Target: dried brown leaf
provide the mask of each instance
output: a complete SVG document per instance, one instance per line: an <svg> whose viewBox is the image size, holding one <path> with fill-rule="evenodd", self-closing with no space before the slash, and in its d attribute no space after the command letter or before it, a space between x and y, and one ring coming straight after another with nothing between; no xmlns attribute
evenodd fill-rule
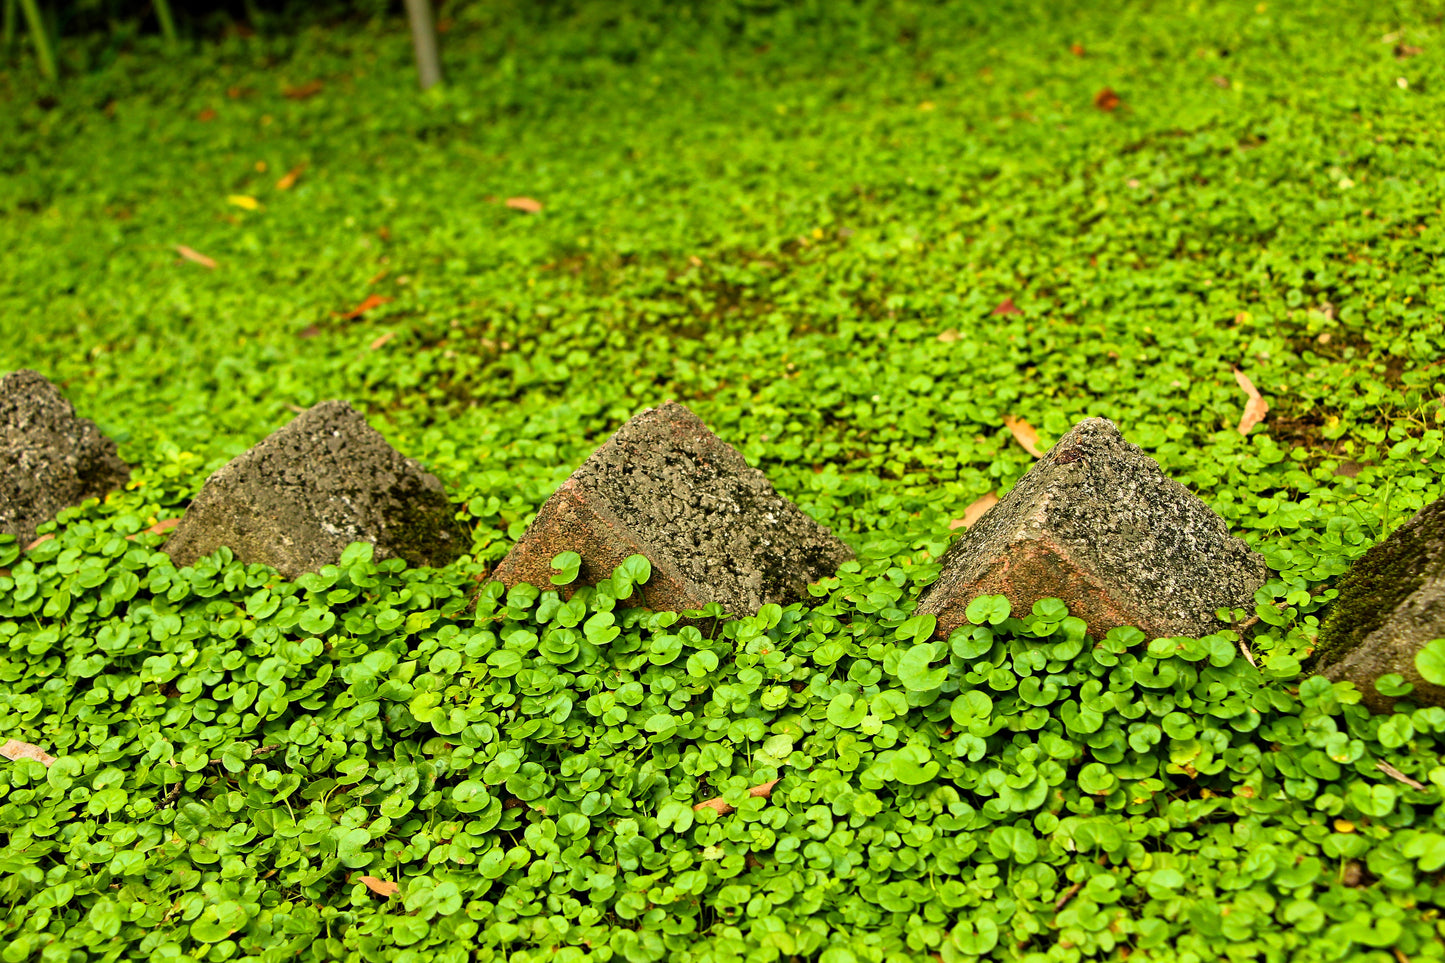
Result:
<svg viewBox="0 0 1445 963"><path fill-rule="evenodd" d="M216 261L209 257L185 245L176 245L175 249L178 254L185 259L191 261L209 269L215 269L218 265Z"/></svg>
<svg viewBox="0 0 1445 963"><path fill-rule="evenodd" d="M956 328L949 328L938 334L937 341L944 343L953 343L961 340L963 336Z"/></svg>
<svg viewBox="0 0 1445 963"><path fill-rule="evenodd" d="M1270 407L1258 390L1247 376L1243 372L1236 368L1233 373L1238 384L1248 397L1243 414L1238 426L1238 432L1243 435L1247 435L1253 427L1264 420Z"/></svg>
<svg viewBox="0 0 1445 963"><path fill-rule="evenodd" d="M342 319L353 320L360 317L369 311L391 301L393 299L381 295L373 294L368 296L359 304L349 312L337 314Z"/></svg>
<svg viewBox="0 0 1445 963"><path fill-rule="evenodd" d="M48 767L56 761L56 757L50 755L37 746L14 739L8 739L0 748L0 756L13 761L23 758L35 759Z"/></svg>
<svg viewBox="0 0 1445 963"><path fill-rule="evenodd" d="M1043 457L1043 452L1038 449L1038 436L1036 430L1025 420L1012 415L1005 415L1002 421L1022 448L1032 456L1036 458Z"/></svg>
<svg viewBox="0 0 1445 963"><path fill-rule="evenodd" d="M699 811L705 808L710 808L714 810L720 815L725 815L734 811L734 807L724 801L722 797L716 797L694 805L694 810ZM775 779L767 783L752 787L748 790L750 797L768 797L780 779Z"/></svg>
<svg viewBox="0 0 1445 963"><path fill-rule="evenodd" d="M394 881L386 881L370 875L362 875L360 880L368 889L377 894L386 897L396 894L399 890L399 884Z"/></svg>
<svg viewBox="0 0 1445 963"><path fill-rule="evenodd" d="M294 167L276 181L275 186L277 190L285 191L291 189L295 184L308 165L305 162Z"/></svg>
<svg viewBox="0 0 1445 963"><path fill-rule="evenodd" d="M53 534L46 534L38 537L25 546L23 550L27 552L32 550L44 543L51 540L55 537Z"/></svg>
<svg viewBox="0 0 1445 963"><path fill-rule="evenodd" d="M396 336L396 331L390 331L381 335L372 341L369 345L369 349L375 351L382 347Z"/></svg>
<svg viewBox="0 0 1445 963"><path fill-rule="evenodd" d="M137 533L126 536L127 540L133 540L139 534L165 534L180 524L181 519L178 517L159 521L139 533Z"/></svg>
<svg viewBox="0 0 1445 963"><path fill-rule="evenodd" d="M505 206L512 209L523 211L529 213L538 213L543 209L543 205L538 201L532 198L523 196L506 198Z"/></svg>
<svg viewBox="0 0 1445 963"><path fill-rule="evenodd" d="M960 528L971 528L983 514L998 503L999 499L994 492L989 492L968 506L962 518L950 521L949 526L952 531Z"/></svg>
<svg viewBox="0 0 1445 963"><path fill-rule="evenodd" d="M319 79L315 79L296 86L288 86L283 89L283 94L287 99L302 100L307 99L319 93L323 88L323 83Z"/></svg>
<svg viewBox="0 0 1445 963"><path fill-rule="evenodd" d="M1384 761L1377 761L1376 765L1377 769L1394 779L1415 789L1421 791L1426 791L1427 787L1418 781L1408 776L1392 765Z"/></svg>
<svg viewBox="0 0 1445 963"><path fill-rule="evenodd" d="M1024 313L1014 303L1011 298L1005 298L1002 302L991 311L991 315L1005 316L1012 315L1021 315Z"/></svg>
<svg viewBox="0 0 1445 963"><path fill-rule="evenodd" d="M1106 87L1098 92L1093 99L1093 105L1098 109L1107 112L1113 112L1122 105L1122 99L1112 88Z"/></svg>

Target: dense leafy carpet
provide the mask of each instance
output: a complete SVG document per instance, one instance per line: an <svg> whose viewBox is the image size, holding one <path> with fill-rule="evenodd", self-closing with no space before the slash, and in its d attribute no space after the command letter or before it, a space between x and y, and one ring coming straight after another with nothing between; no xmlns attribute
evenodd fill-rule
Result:
<svg viewBox="0 0 1445 963"><path fill-rule="evenodd" d="M40 369L117 440L137 469L127 490L66 513L44 545L0 547L0 736L37 744L59 760L0 763L0 959L731 960L1441 960L1445 710L1368 717L1354 692L1301 674L1336 575L1441 489L1444 40L1437 3L969 3L534 4L446 4L446 88L419 95L400 19L228 36L180 53L107 47L53 88L16 60L0 76L0 370ZM1011 485L1032 461L1002 420L1024 418L1047 445L1084 415L1105 415L1223 515L1272 565L1243 651L1235 634L1157 641L1123 630L1093 641L1054 604L1010 614L993 599L945 643L909 611L968 504ZM564 605L550 590L469 597L554 487L625 418L668 397L684 402L860 554L806 606L741 613L712 636L615 604L645 565ZM317 400L342 396L446 482L476 535L472 554L443 570L411 570L360 551L293 585L222 555L177 572L143 528L179 514L209 472ZM1270 415L1246 436L1237 368L1264 394ZM721 794L736 812L692 807Z"/></svg>

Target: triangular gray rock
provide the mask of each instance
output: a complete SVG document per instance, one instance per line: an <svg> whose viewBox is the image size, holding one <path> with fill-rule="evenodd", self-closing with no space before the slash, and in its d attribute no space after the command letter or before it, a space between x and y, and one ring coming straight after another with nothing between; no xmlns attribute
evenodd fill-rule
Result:
<svg viewBox="0 0 1445 963"><path fill-rule="evenodd" d="M967 603L981 594L1007 595L1015 613L1028 613L1035 602L1046 597L1061 598L1097 638L1116 626L1132 625L1155 637L1204 635L1224 627L1214 615L1219 608L1253 610L1253 593L1263 584L1267 571L1264 559L1230 534L1223 520L1187 489L1164 475L1157 462L1123 438L1116 426L1105 418L1089 418L1076 425L955 543L943 557L940 577L922 594L917 612L938 616L938 634L945 635L964 623Z"/></svg>
<svg viewBox="0 0 1445 963"><path fill-rule="evenodd" d="M118 457L116 443L101 433L93 421L77 417L70 402L45 378L32 370L20 370L0 378L0 533L14 534L23 543L33 540L37 526L54 518L63 509L93 497L101 497L128 482L130 467Z"/></svg>
<svg viewBox="0 0 1445 963"><path fill-rule="evenodd" d="M1415 656L1428 642L1445 637L1445 500L1438 500L1425 507L1357 561L1338 585L1339 593L1322 628L1317 644L1315 665L1320 674L1333 681L1349 680L1362 694L1362 703L1375 712L1390 712L1396 700L1378 692L1374 684L1381 675L1396 673L1415 686L1407 697L1418 704L1445 706L1445 687L1424 681L1415 665Z"/></svg>
<svg viewBox="0 0 1445 963"><path fill-rule="evenodd" d="M742 455L717 437L685 406L671 402L636 415L601 446L548 500L521 541L494 571L494 577L510 586L522 582L549 589L552 558L568 550L581 554L580 584L596 584L632 553L647 556L653 575L641 589L642 603L655 610L687 611L715 601L731 614L751 614L764 604L807 600L807 584L832 575L853 553L827 529L774 489L763 473L747 465Z"/></svg>
<svg viewBox="0 0 1445 963"><path fill-rule="evenodd" d="M288 579L337 561L348 543L372 542L376 560L397 556L417 565L443 566L471 547L468 533L456 516L440 481L416 462L401 455L346 402L328 401L314 406L212 474L186 512L164 549L178 566L189 565L224 545L230 547L239 560L273 566Z"/></svg>

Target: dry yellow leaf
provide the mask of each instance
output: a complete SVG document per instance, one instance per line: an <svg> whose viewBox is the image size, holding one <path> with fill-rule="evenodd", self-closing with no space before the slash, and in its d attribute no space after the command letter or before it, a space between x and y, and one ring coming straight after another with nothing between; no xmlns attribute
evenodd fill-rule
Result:
<svg viewBox="0 0 1445 963"><path fill-rule="evenodd" d="M254 197L247 195L229 195L227 198L228 203L246 210L255 211L261 207L260 202Z"/></svg>
<svg viewBox="0 0 1445 963"><path fill-rule="evenodd" d="M1236 381L1248 397L1243 414L1238 426L1238 432L1246 436L1253 427L1264 420L1269 409L1269 405L1251 381L1243 372L1236 368L1233 372Z"/></svg>
<svg viewBox="0 0 1445 963"><path fill-rule="evenodd" d="M1343 819L1336 819L1333 825L1337 832L1344 833L1353 833L1356 828L1354 823Z"/></svg>
<svg viewBox="0 0 1445 963"><path fill-rule="evenodd" d="M175 249L180 256L209 269L214 269L218 266L216 261L209 257L185 245L177 245Z"/></svg>
<svg viewBox="0 0 1445 963"><path fill-rule="evenodd" d="M989 492L968 506L962 518L953 520L949 524L951 531L960 528L971 528L985 512L998 503L999 499L995 493Z"/></svg>
<svg viewBox="0 0 1445 963"><path fill-rule="evenodd" d="M543 205L538 201L529 197L521 196L507 198L504 205L512 209L523 211L529 213L535 213L539 212L543 209Z"/></svg>
<svg viewBox="0 0 1445 963"><path fill-rule="evenodd" d="M951 328L943 331L937 336L937 340L944 343L949 343L956 342L962 339L961 333L955 328Z"/></svg>
<svg viewBox="0 0 1445 963"><path fill-rule="evenodd" d="M1036 431L1026 420L1010 415L1005 415L1002 421L1022 448L1035 458L1040 458L1043 454L1038 447L1038 436Z"/></svg>
<svg viewBox="0 0 1445 963"><path fill-rule="evenodd" d="M399 883L392 881L386 881L370 875L364 875L359 878L372 892L387 897L396 894L399 890Z"/></svg>
<svg viewBox="0 0 1445 963"><path fill-rule="evenodd" d="M48 767L56 761L56 757L50 755L42 750L37 746L14 739L8 739L0 748L0 756L13 761L23 758L35 759Z"/></svg>

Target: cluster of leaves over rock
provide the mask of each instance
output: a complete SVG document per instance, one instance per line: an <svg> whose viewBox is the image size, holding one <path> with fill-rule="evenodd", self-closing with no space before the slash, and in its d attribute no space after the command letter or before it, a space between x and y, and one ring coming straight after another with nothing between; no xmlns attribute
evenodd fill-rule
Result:
<svg viewBox="0 0 1445 963"><path fill-rule="evenodd" d="M1332 960L1443 957L1438 906L1445 902L1444 709L1368 715L1350 687L1299 676L1294 659L1253 667L1233 634L1151 641L1129 628L1094 641L1056 599L1015 614L1001 596L976 599L967 626L936 642L933 617L910 615L913 597L938 569L907 554L848 562L812 601L725 620L621 607L650 567L635 556L599 585L571 593L486 582L470 558L444 570L410 570L354 544L338 564L292 583L221 553L177 571L134 513L90 514L27 554L0 545L0 731L49 748L54 764L23 758L0 768L0 891L6 907L4 960L134 959L643 961L1006 959L1037 961L1114 957ZM694 806L719 795L735 812Z"/></svg>

